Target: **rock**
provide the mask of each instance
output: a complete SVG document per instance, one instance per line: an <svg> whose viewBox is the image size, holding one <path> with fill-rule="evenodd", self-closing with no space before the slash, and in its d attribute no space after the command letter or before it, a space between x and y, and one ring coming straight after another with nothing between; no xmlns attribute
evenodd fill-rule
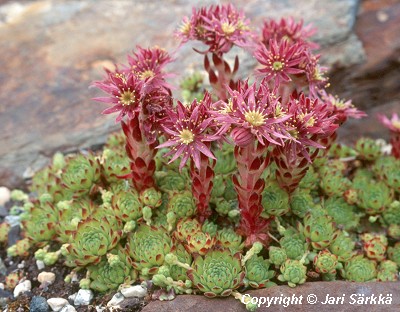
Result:
<svg viewBox="0 0 400 312"><path fill-rule="evenodd" d="M36 263L38 270L41 270L45 268L45 265L43 261L41 260L36 260Z"/></svg>
<svg viewBox="0 0 400 312"><path fill-rule="evenodd" d="M61 311L61 309L67 305L68 305L68 300L67 300L63 298L51 298L47 300L48 305L51 307L52 311Z"/></svg>
<svg viewBox="0 0 400 312"><path fill-rule="evenodd" d="M64 306L60 311L61 312L76 312L76 310L73 306L68 304L69 305Z"/></svg>
<svg viewBox="0 0 400 312"><path fill-rule="evenodd" d="M0 298L12 298L12 293L9 291L0 288ZM4 283L3 286L4 288Z"/></svg>
<svg viewBox="0 0 400 312"><path fill-rule="evenodd" d="M19 296L21 294L30 291L32 287L31 282L30 280L26 280L16 286L14 289L13 294L15 298Z"/></svg>
<svg viewBox="0 0 400 312"><path fill-rule="evenodd" d="M75 299L76 298L78 293L75 293L69 296L68 297L68 301L71 303L73 303Z"/></svg>
<svg viewBox="0 0 400 312"><path fill-rule="evenodd" d="M6 206L0 205L0 218L2 218L6 217L9 213L7 209L4 207Z"/></svg>
<svg viewBox="0 0 400 312"><path fill-rule="evenodd" d="M46 298L39 296L34 296L31 301L30 306L30 312L46 312L49 310L49 306L47 302Z"/></svg>
<svg viewBox="0 0 400 312"><path fill-rule="evenodd" d="M4 283L0 283L0 290L4 290L5 288L5 287ZM0 260L1 262L1 258Z"/></svg>
<svg viewBox="0 0 400 312"><path fill-rule="evenodd" d="M0 257L0 275L4 275L4 277L7 273L7 269L2 259ZM3 290L4 288L4 283L3 285ZM0 284L2 284L1 282Z"/></svg>
<svg viewBox="0 0 400 312"><path fill-rule="evenodd" d="M136 286L131 286L126 288L122 288L120 291L124 297L129 298L133 297L137 297L141 298L147 295L147 289L144 288L140 285L134 285Z"/></svg>
<svg viewBox="0 0 400 312"><path fill-rule="evenodd" d="M23 260L22 259L21 264L20 262L17 266L18 269L23 269L25 266L25 261Z"/></svg>
<svg viewBox="0 0 400 312"><path fill-rule="evenodd" d="M190 15L192 6L200 6L198 1L184 1L166 0L161 7L158 1L95 1L43 0L39 1L17 1L20 5L10 13L5 13L0 26L0 49L2 53L0 64L2 71L0 78L0 103L7 103L12 94L13 105L2 105L0 118L0 184L11 188L24 183L23 175L27 168L34 172L47 164L55 151L68 152L103 144L108 133L119 129L114 120L115 116L104 116L99 113L107 106L91 101L92 97L101 95L98 90L88 88L92 81L103 78L103 65L126 62L126 52L133 50L138 43L144 47L157 45L173 52L179 44L173 37L173 32L184 16ZM353 32L359 0L326 1L314 0L259 0L249 1L239 0L234 3L244 11L255 27L259 27L265 17L293 16L298 19L303 17L306 23L313 23L319 30L316 40L327 50L326 62L340 62L342 66L349 66L363 59L358 38ZM185 74L195 61L202 65L202 57L192 51L192 47L188 45L177 51L176 56L178 60L173 66L174 72ZM251 55L241 61L245 66L240 71L243 75L255 65ZM29 131L22 131L21 124L29 124ZM202 5L220 2L216 0L207 0ZM85 51L83 54L81 42L85 42ZM183 77L177 74L174 83ZM64 33L75 33L67 38ZM107 22L97 23L98 19ZM343 56L338 60L337 55Z"/></svg>
<svg viewBox="0 0 400 312"><path fill-rule="evenodd" d="M137 298L138 297L134 297L132 298L128 298L123 301L119 304L119 306L122 311L128 310L135 311L140 311L143 306L143 299Z"/></svg>
<svg viewBox="0 0 400 312"><path fill-rule="evenodd" d="M124 300L126 298L119 292L117 292L107 304L107 307L114 306L116 306Z"/></svg>
<svg viewBox="0 0 400 312"><path fill-rule="evenodd" d="M400 292L400 283L396 282L379 282L357 283L337 281L335 282L311 282L292 288L285 286L278 286L265 289L255 290L246 292L259 300L263 297L266 299L277 298L278 303L281 299L281 304L272 304L268 308L266 303L261 305L256 312L270 311L283 312L326 312L334 310L343 311L357 311L380 312L398 311L400 308L400 297L396 295ZM204 296L182 295L178 295L173 301L153 301L143 308L142 312L147 312L156 311L163 312L172 311L177 312L190 311L207 312L211 311L216 312L243 312L247 311L244 304L233 298L217 298L209 299ZM378 298L381 295L391 299L391 304L354 304L351 298L370 297L373 295ZM344 297L343 304L321 304L325 301L328 293L330 297L340 298ZM284 305L284 300L289 303ZM317 302L311 302L317 298Z"/></svg>
<svg viewBox="0 0 400 312"><path fill-rule="evenodd" d="M38 280L41 284L45 284L50 285L55 281L56 277L54 273L52 272L40 272L38 276Z"/></svg>
<svg viewBox="0 0 400 312"><path fill-rule="evenodd" d="M12 246L13 245L20 239L21 239L20 232L21 234L21 228L19 224L11 227L8 233L8 246ZM14 217L19 217L17 216L13 216ZM7 216L9 217L6 218L10 217L12 216Z"/></svg>
<svg viewBox="0 0 400 312"><path fill-rule="evenodd" d="M11 192L7 187L1 186L0 189L0 206L2 206L10 200L11 196Z"/></svg>
<svg viewBox="0 0 400 312"><path fill-rule="evenodd" d="M74 300L74 304L75 306L86 305L90 304L90 302L93 298L94 296L92 291L90 290L84 289L80 289L77 294L75 299Z"/></svg>
<svg viewBox="0 0 400 312"><path fill-rule="evenodd" d="M20 224L20 216L14 215L9 215L5 217L5 222L9 223L10 227L19 226Z"/></svg>

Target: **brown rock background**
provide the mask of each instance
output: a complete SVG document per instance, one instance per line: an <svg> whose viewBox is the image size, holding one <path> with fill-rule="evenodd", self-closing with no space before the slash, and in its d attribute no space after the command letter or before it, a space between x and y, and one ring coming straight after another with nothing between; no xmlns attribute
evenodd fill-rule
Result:
<svg viewBox="0 0 400 312"><path fill-rule="evenodd" d="M45 165L55 151L70 152L85 148L93 148L103 143L107 134L118 128L112 117L99 115L105 106L90 100L101 93L89 87L90 83L103 75L103 66L109 66L116 62L125 62L125 56L138 44L145 46L159 45L171 51L175 50L178 43L171 35L183 16L190 14L191 8L197 1L170 0L164 1L59 0L11 1L0 0L0 185L19 188L23 183L23 176ZM386 131L376 121L374 114L380 112L400 111L400 81L399 77L400 47L400 1L347 0L327 1L310 0L250 1L237 0L232 2L244 10L254 26L260 25L263 17L276 17L292 15L296 18L304 18L306 23L311 22L320 30L315 39L322 45L323 62L331 67L332 92L346 98L352 98L355 104L371 115L368 120L350 122L341 131L341 138L350 141L361 135L387 138ZM193 53L189 45L176 52L179 61L172 69L177 75L174 82L179 81L186 69L201 64L201 56ZM252 58L244 55L241 74L245 75L254 65ZM207 0L201 4L210 4L216 1Z"/></svg>

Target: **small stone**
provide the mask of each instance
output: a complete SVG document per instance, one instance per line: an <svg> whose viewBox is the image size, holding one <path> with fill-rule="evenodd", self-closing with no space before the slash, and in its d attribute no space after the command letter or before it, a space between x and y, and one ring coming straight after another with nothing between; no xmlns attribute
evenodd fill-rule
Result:
<svg viewBox="0 0 400 312"><path fill-rule="evenodd" d="M53 284L56 278L55 274L51 272L40 272L38 276L38 281L42 284L50 285Z"/></svg>
<svg viewBox="0 0 400 312"><path fill-rule="evenodd" d="M0 290L4 290L5 288L5 287L4 283L0 283Z"/></svg>
<svg viewBox="0 0 400 312"><path fill-rule="evenodd" d="M23 259L20 264L19 262L18 266L17 264L18 269L23 269L25 266L25 262Z"/></svg>
<svg viewBox="0 0 400 312"><path fill-rule="evenodd" d="M124 297L128 298L133 297L137 297L141 298L146 296L147 294L147 289L144 288L140 285L134 285L136 286L131 286L126 288L122 288L120 291Z"/></svg>
<svg viewBox="0 0 400 312"><path fill-rule="evenodd" d="M75 293L73 294L68 297L68 301L71 303L74 302L77 295L77 293Z"/></svg>
<svg viewBox="0 0 400 312"><path fill-rule="evenodd" d="M46 312L49 310L49 306L46 299L44 297L38 296L34 296L31 301L30 306L30 312Z"/></svg>
<svg viewBox="0 0 400 312"><path fill-rule="evenodd" d="M60 311L61 312L76 312L76 310L73 306L68 304L69 305L64 306Z"/></svg>
<svg viewBox="0 0 400 312"><path fill-rule="evenodd" d="M21 294L27 292L31 290L31 281L29 280L25 280L25 281L21 283L16 286L13 292L14 297L16 298L17 297Z"/></svg>
<svg viewBox="0 0 400 312"><path fill-rule="evenodd" d="M48 305L51 307L52 311L61 311L61 309L67 305L68 305L68 301L66 299L62 298L51 298L47 300Z"/></svg>
<svg viewBox="0 0 400 312"><path fill-rule="evenodd" d="M116 306L124 300L126 298L119 292L117 292L107 304L108 307L112 306Z"/></svg>
<svg viewBox="0 0 400 312"><path fill-rule="evenodd" d="M11 197L11 191L6 187L2 186L1 188L0 186L0 205L3 205L9 201Z"/></svg>
<svg viewBox="0 0 400 312"><path fill-rule="evenodd" d="M5 217L4 221L10 224L10 227L19 226L20 224L20 216L16 215L9 215Z"/></svg>
<svg viewBox="0 0 400 312"><path fill-rule="evenodd" d="M81 289L78 292L74 301L74 305L76 306L83 305L88 305L93 298L94 296L92 291L91 290Z"/></svg>
<svg viewBox="0 0 400 312"><path fill-rule="evenodd" d="M45 268L45 265L43 261L41 260L36 260L36 263L38 270L41 270Z"/></svg>

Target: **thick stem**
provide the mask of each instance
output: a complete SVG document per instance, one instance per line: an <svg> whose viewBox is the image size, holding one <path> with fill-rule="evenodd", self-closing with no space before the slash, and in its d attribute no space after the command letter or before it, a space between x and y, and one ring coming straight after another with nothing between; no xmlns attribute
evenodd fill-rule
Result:
<svg viewBox="0 0 400 312"><path fill-rule="evenodd" d="M238 197L239 206L241 217L238 233L246 237L245 245L249 246L258 241L266 244L268 240L268 236L267 231L270 220L261 218L261 214L263 210L261 202L262 198L262 192L266 182L260 177L270 162L270 156L267 150L267 146L264 146L256 142L243 147L236 146L234 154L237 162L238 174L233 176L233 181Z"/></svg>
<svg viewBox="0 0 400 312"><path fill-rule="evenodd" d="M125 124L122 120L121 125L126 138L126 151L130 161L131 173L120 178L131 178L135 187L139 192L150 187L154 187L155 183L153 177L156 168L154 157L156 153L155 148L156 143L149 144L143 136L139 124L138 116L130 120Z"/></svg>
<svg viewBox="0 0 400 312"><path fill-rule="evenodd" d="M391 131L390 144L392 145L392 149L391 154L393 156L397 159L400 159L400 132L396 131Z"/></svg>
<svg viewBox="0 0 400 312"><path fill-rule="evenodd" d="M192 181L192 192L196 202L196 215L198 220L202 223L212 214L209 204L213 184L215 161L210 159L208 157L201 153L200 160L200 168L196 168L193 159L191 159L190 170L190 174Z"/></svg>

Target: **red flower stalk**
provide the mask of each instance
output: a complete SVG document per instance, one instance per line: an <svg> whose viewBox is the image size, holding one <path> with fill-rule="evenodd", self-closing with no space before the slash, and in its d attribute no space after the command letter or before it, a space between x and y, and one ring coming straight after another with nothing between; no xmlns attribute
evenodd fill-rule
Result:
<svg viewBox="0 0 400 312"><path fill-rule="evenodd" d="M107 75L106 80L94 82L93 85L109 94L109 97L97 97L93 99L100 102L113 104L113 106L104 110L101 114L109 114L119 112L115 122L120 122L125 115L130 119L133 119L140 112L141 106L141 100L143 89L143 82L138 79L133 73L127 73L117 69L114 73L106 69Z"/></svg>
<svg viewBox="0 0 400 312"><path fill-rule="evenodd" d="M391 137L390 138L390 144L392 145L392 149L391 153L396 159L400 159L400 119L397 113L393 113L392 117L390 119L383 115L378 115L379 120L383 123L382 124L390 130Z"/></svg>
<svg viewBox="0 0 400 312"><path fill-rule="evenodd" d="M322 139L328 137L334 133L338 126L335 122L335 118L330 115L330 111L327 105L317 99L313 100L301 94L299 97L294 94L288 104L287 110L291 117L286 123L287 128L293 139L289 139L283 146L276 146L273 153L275 162L277 166L276 174L279 185L288 192L289 195L293 193L304 176L313 160L317 156L319 148L325 148L318 142Z"/></svg>
<svg viewBox="0 0 400 312"><path fill-rule="evenodd" d="M247 247L252 246L253 243L257 241L267 245L269 238L267 232L269 224L271 220L262 218L261 214L263 210L262 203L262 195L265 185L265 181L260 177L270 162L270 155L267 149L267 145L263 145L254 138L253 142L243 147L235 146L234 154L237 164L238 170L238 174L233 176L233 181L236 192L237 192L241 219L238 232L246 238L245 243Z"/></svg>
<svg viewBox="0 0 400 312"><path fill-rule="evenodd" d="M203 99L199 104L195 98L189 107L185 106L180 102L177 102L176 111L168 110L168 117L163 124L163 128L169 138L166 142L161 144L156 148L172 147L171 151L167 152L165 156L172 156L171 162L182 156L179 168L182 169L189 159L191 160L190 172L192 180L192 189L196 202L198 219L203 222L211 213L209 209L209 202L211 194L212 185L212 180L214 176L215 157L210 149L212 141L220 140L220 136L216 135L214 131L215 127L213 118L208 114L211 107L212 101L210 94L206 93Z"/></svg>
<svg viewBox="0 0 400 312"><path fill-rule="evenodd" d="M150 144L145 140L139 125L139 119L137 115L136 117L127 121L128 122L121 121L122 129L126 138L126 151L130 161L131 173L120 177L126 179L131 177L134 187L140 192L155 185L153 177L156 168L154 159L155 153L155 143Z"/></svg>
<svg viewBox="0 0 400 312"><path fill-rule="evenodd" d="M230 134L236 146L234 155L237 162L238 174L233 177L233 182L237 192L241 219L239 227L239 232L246 237L246 245L249 246L256 241L266 244L268 237L266 232L270 220L261 218L263 208L261 204L261 196L265 183L261 176L270 161L270 156L267 149L270 144L282 144L284 140L290 137L282 124L291 117L284 113L280 104L274 95L262 84L258 89L255 83L251 87L245 82L239 87L239 91L228 89L231 97L227 103L220 102L216 103L214 113L215 119L220 125L220 133L225 133L231 130Z"/></svg>

